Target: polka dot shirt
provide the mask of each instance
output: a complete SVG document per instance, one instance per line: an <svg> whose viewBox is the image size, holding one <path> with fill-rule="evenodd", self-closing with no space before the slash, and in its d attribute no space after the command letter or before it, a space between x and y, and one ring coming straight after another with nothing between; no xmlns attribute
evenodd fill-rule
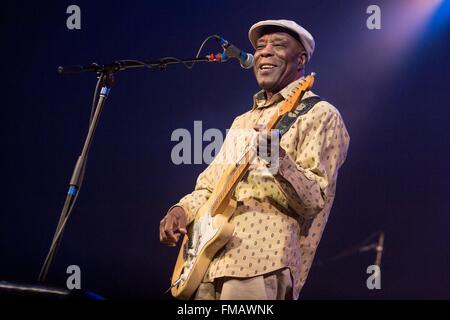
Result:
<svg viewBox="0 0 450 320"><path fill-rule="evenodd" d="M239 183L234 192L238 205L230 221L235 225L234 234L227 244L217 253L211 264L205 282L220 277L252 277L287 267L290 269L294 285L294 298L297 299L306 279L331 209L335 193L338 170L345 160L350 138L338 110L326 101L321 101L305 114L297 118L294 124L282 137L280 145L286 151L284 156L280 158L277 172L269 171L264 161L258 161ZM229 132L217 157L198 177L195 190L181 199L175 206L182 206L188 215L188 222L193 221L197 211L208 199L223 171L226 164L217 160L225 155L240 152L248 142L247 137L236 140L232 139ZM255 125L267 123L292 90L300 83L301 79L292 83L274 96L271 103L267 103L264 91L258 92L254 97L254 104L252 109L234 120L230 133L237 129L252 129ZM313 92L307 91L303 98L314 96Z"/></svg>

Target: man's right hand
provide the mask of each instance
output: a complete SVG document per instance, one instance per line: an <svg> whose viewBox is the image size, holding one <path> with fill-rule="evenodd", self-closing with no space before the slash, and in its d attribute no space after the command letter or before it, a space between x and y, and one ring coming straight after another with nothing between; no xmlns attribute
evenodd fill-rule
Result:
<svg viewBox="0 0 450 320"><path fill-rule="evenodd" d="M186 213L182 207L173 207L160 222L160 242L166 245L174 247L182 234L186 234L187 232L186 226L187 222Z"/></svg>

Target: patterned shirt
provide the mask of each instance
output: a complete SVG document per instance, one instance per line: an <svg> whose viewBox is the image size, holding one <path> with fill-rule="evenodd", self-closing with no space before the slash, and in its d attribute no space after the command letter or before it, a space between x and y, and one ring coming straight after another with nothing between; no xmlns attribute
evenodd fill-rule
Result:
<svg viewBox="0 0 450 320"><path fill-rule="evenodd" d="M290 269L293 281L293 297L297 299L306 279L331 209L335 194L338 170L345 160L350 138L340 114L336 108L326 101L320 101L306 113L298 117L292 126L281 138L280 145L286 151L284 157L280 158L277 172L269 171L265 162L259 159L244 176L237 186L234 194L238 205L230 221L236 226L233 235L226 245L216 254L205 278L207 282L219 277L252 277L287 267ZM266 124L293 90L304 79L299 79L290 84L274 96L268 104L264 91L255 94L253 108L235 119L219 153L214 160L198 177L194 191L181 199L175 206L181 206L187 214L188 223L192 222L197 211L208 199L224 169L224 162L216 160L228 154L242 152L250 137L232 140L230 133L237 129L252 129L259 124ZM309 91L304 94L303 99L314 96L313 92Z"/></svg>

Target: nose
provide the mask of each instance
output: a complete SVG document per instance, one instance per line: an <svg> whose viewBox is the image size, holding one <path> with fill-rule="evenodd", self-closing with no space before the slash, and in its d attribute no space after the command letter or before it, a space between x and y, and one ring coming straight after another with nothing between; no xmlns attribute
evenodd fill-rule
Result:
<svg viewBox="0 0 450 320"><path fill-rule="evenodd" d="M272 56L274 54L273 51L273 46L269 43L262 48L258 51L259 56L265 57Z"/></svg>

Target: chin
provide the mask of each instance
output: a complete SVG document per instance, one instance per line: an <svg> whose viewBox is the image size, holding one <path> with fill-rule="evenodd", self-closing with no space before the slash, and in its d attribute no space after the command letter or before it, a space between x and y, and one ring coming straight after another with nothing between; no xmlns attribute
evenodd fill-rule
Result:
<svg viewBox="0 0 450 320"><path fill-rule="evenodd" d="M269 90L270 89L274 86L273 82L266 80L260 80L262 81L257 81L259 86L263 89L265 90Z"/></svg>

